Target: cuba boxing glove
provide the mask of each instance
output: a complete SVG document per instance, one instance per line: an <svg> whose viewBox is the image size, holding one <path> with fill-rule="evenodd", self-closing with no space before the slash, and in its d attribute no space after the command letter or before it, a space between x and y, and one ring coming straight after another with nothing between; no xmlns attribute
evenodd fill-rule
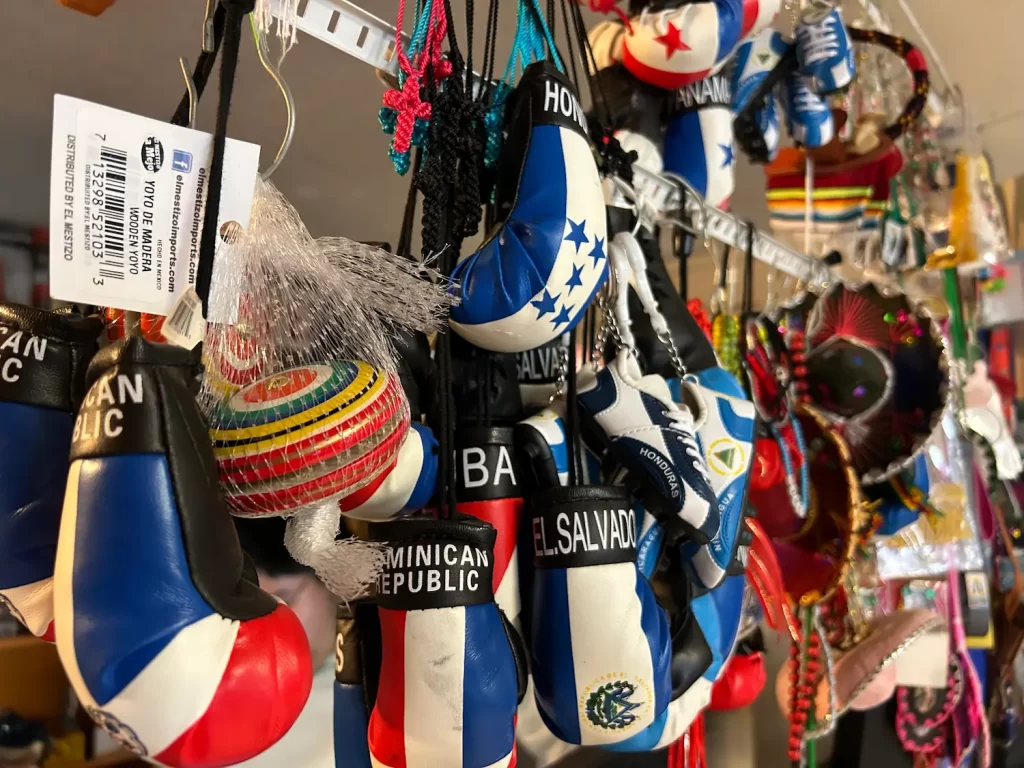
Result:
<svg viewBox="0 0 1024 768"><path fill-rule="evenodd" d="M68 470L67 454L71 443L75 414L84 394L85 370L96 349L102 326L99 320L69 313L55 313L7 303L0 305L0 441L0 595L0 600L33 634L53 641L53 576L64 491Z"/></svg>
<svg viewBox="0 0 1024 768"><path fill-rule="evenodd" d="M460 301L450 310L450 325L458 334L482 349L513 353L540 346L575 328L607 276L605 203L582 107L569 80L546 60L527 66L508 107L507 134L500 162L496 194L499 225L478 250L460 262L451 275Z"/></svg>
<svg viewBox="0 0 1024 768"><path fill-rule="evenodd" d="M532 496L533 584L530 646L536 699L541 715L553 734L571 744L608 744L623 741L646 728L664 712L672 697L672 647L668 619L636 565L636 520L626 489L601 486L554 488Z"/></svg>
<svg viewBox="0 0 1024 768"><path fill-rule="evenodd" d="M735 160L732 120L730 79L722 72L677 89L664 136L663 160L664 170L682 177L702 196L708 206L727 211L734 188Z"/></svg>
<svg viewBox="0 0 1024 768"><path fill-rule="evenodd" d="M495 603L493 587L495 529L483 521L458 515L455 519L410 518L368 525L369 539L386 543L386 560L377 582L382 654L379 689L369 723L368 744L375 767L460 766L467 768L515 765L515 713L526 684L525 659L518 637Z"/></svg>
<svg viewBox="0 0 1024 768"><path fill-rule="evenodd" d="M207 428L195 400L197 359L189 350L129 337L95 355L86 375L87 393L75 423L54 580L57 649L74 691L92 718L117 741L141 756L178 768L233 765L261 753L287 732L306 703L312 680L310 650L303 627L290 608L258 588L254 569L247 567L220 488Z"/></svg>

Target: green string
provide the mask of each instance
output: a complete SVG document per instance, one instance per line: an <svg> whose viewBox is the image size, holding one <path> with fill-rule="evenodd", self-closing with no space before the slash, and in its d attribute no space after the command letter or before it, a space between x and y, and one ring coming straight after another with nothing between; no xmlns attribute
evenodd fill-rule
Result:
<svg viewBox="0 0 1024 768"><path fill-rule="evenodd" d="M814 631L813 616L814 606L806 606L803 615L803 633L801 654L802 660L802 668L806 669L809 659L808 650L810 646L810 639ZM816 725L816 691L812 690L811 701L807 713L806 732L812 732ZM816 740L808 740L807 745L807 768L816 768Z"/></svg>

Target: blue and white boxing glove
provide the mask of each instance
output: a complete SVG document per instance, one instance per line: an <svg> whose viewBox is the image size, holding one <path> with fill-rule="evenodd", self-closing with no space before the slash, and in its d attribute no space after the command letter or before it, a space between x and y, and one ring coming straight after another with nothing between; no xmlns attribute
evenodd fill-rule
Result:
<svg viewBox="0 0 1024 768"><path fill-rule="evenodd" d="M598 486L554 488L532 497L533 575L531 633L532 670L538 709L551 732L570 744L595 745L618 743L645 729L665 711L673 695L672 648L669 620L636 565L636 519L627 492L621 488Z"/></svg>
<svg viewBox="0 0 1024 768"><path fill-rule="evenodd" d="M97 353L87 370L87 393L75 423L54 575L54 602L57 651L74 691L92 718L123 746L158 763L176 768L211 768L236 764L265 751L288 731L305 705L313 678L310 650L304 629L291 609L258 587L255 572L245 559L221 492L207 427L195 399L198 360L189 350L130 337Z"/></svg>
<svg viewBox="0 0 1024 768"><path fill-rule="evenodd" d="M669 379L669 387L676 402L688 405L694 414L698 441L705 458L709 483L719 502L720 522L718 530L707 544L685 542L681 548L687 571L696 584L707 589L717 586L722 580L735 556L739 542L751 466L756 425L755 407L734 377L722 368L715 367L689 375L685 379Z"/></svg>
<svg viewBox="0 0 1024 768"><path fill-rule="evenodd" d="M451 327L462 337L482 349L500 352L518 352L540 346L575 327L607 277L606 218L604 198L582 108L570 81L550 63L543 61L529 65L510 99L507 134L499 167L497 194L498 227L477 251L458 263L452 275L460 301L450 312Z"/></svg>
<svg viewBox="0 0 1024 768"><path fill-rule="evenodd" d="M663 170L681 176L702 195L708 206L727 210L735 185L735 157L731 89L728 75L720 73L682 87L676 91L663 141Z"/></svg>
<svg viewBox="0 0 1024 768"><path fill-rule="evenodd" d="M97 318L86 318L76 314L50 312L14 304L0 304L0 469L0 602L35 635L53 641L53 576L61 514L68 471L67 455L72 441L74 416L85 393L85 371L98 346L101 323Z"/></svg>

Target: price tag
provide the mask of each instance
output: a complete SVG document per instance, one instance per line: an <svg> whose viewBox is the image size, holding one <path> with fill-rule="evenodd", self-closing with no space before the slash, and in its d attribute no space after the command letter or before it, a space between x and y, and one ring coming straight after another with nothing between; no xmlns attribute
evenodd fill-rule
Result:
<svg viewBox="0 0 1024 768"><path fill-rule="evenodd" d="M212 135L61 95L55 96L52 151L50 228L53 247L50 260L50 294L60 300L170 316L179 297L194 287L213 148ZM227 140L218 225L232 220L244 228L248 225L259 158L259 145Z"/></svg>

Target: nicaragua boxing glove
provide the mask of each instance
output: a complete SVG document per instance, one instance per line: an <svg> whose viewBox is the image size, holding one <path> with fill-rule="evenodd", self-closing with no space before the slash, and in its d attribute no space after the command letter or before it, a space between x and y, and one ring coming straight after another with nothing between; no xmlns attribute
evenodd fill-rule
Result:
<svg viewBox="0 0 1024 768"><path fill-rule="evenodd" d="M481 520L459 516L450 520L415 518L369 524L369 539L386 543L386 560L378 579L377 597L381 625L382 657L379 689L369 723L368 742L375 767L460 766L467 768L515 765L515 712L526 683L525 655L516 633L494 602L493 587L495 529Z"/></svg>
<svg viewBox="0 0 1024 768"><path fill-rule="evenodd" d="M96 722L117 741L138 754L169 766L227 766L246 760L265 750L287 732L304 706L312 681L310 650L303 627L291 609L257 587L254 568L247 568L221 492L207 430L195 399L197 358L188 350L129 337L95 355L87 374L88 391L75 422L54 579L57 649L76 696Z"/></svg>
<svg viewBox="0 0 1024 768"><path fill-rule="evenodd" d="M704 199L707 205L727 211L734 188L735 156L733 136L730 81L727 75L722 72L677 89L664 135L663 156L664 171L676 174L686 180Z"/></svg>
<svg viewBox="0 0 1024 768"><path fill-rule="evenodd" d="M582 108L568 79L545 60L529 65L511 98L496 193L499 226L478 250L459 263L451 275L460 301L450 310L450 325L457 333L480 348L512 353L540 346L574 328L607 277L606 220L603 194Z"/></svg>
<svg viewBox="0 0 1024 768"><path fill-rule="evenodd" d="M53 575L62 505L68 470L67 453L71 443L74 415L84 395L85 370L97 347L97 340L103 324L96 318L85 318L77 314L49 312L13 304L0 304L0 433L0 594L0 601L35 635L53 641Z"/></svg>
<svg viewBox="0 0 1024 768"><path fill-rule="evenodd" d="M544 721L555 735L571 744L607 744L623 741L644 730L664 713L673 694L671 633L668 619L636 565L636 519L627 492L622 488L599 486L554 488L532 496L531 503L534 570L530 645L536 700Z"/></svg>

